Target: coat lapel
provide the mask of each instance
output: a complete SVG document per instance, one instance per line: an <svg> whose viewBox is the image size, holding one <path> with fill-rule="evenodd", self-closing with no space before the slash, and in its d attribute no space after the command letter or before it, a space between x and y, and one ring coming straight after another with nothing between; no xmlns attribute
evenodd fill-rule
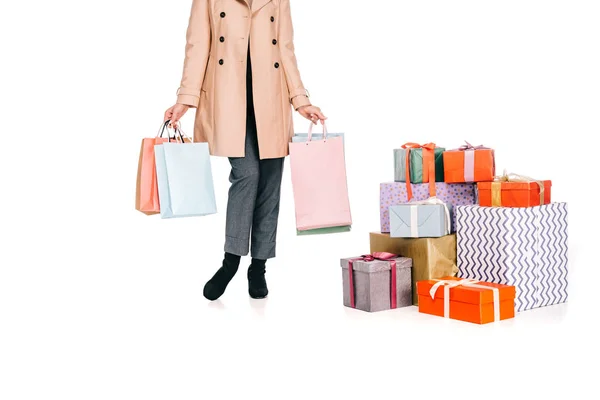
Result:
<svg viewBox="0 0 600 400"><path fill-rule="evenodd" d="M267 4L273 0L253 0L252 3L252 13L254 13L261 9L262 8Z"/></svg>

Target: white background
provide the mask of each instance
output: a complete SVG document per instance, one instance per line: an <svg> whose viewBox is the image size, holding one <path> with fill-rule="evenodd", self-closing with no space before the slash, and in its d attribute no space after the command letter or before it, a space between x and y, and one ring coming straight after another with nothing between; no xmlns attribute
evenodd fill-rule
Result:
<svg viewBox="0 0 600 400"><path fill-rule="evenodd" d="M581 397L597 380L598 334L597 239L598 213L595 209L600 96L600 11L596 1L511 0L391 1L291 0L301 74L313 100L329 117L330 131L345 131L349 183L354 222L352 233L321 237L296 237L288 163L283 188L277 259L268 262L269 299L251 302L247 294L245 274L248 258L220 301L211 304L202 297L202 286L221 263L228 173L227 159L213 159L219 214L204 218L169 220L145 216L134 210L135 181L140 138L154 135L179 86L190 1L115 1L3 1L0 7L0 111L2 118L0 165L0 399L217 399L406 398L526 398ZM378 183L393 179L392 150L407 141L434 142L452 149L466 140L496 148L498 168L553 181L553 200L570 202L570 302L517 315L516 319L483 327L419 314L414 308L371 314L343 308L339 258L368 252L368 233L379 228ZM184 130L192 132L192 112L184 118ZM305 131L306 123L297 119L296 130Z"/></svg>

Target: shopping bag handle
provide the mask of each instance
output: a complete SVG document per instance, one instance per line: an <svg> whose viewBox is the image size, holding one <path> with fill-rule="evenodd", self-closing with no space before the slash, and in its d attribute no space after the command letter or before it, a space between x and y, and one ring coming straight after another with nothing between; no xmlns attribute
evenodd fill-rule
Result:
<svg viewBox="0 0 600 400"><path fill-rule="evenodd" d="M315 124L311 122L308 129L308 141L310 141L312 140L312 136L313 126L317 124ZM323 130L323 139L326 139L327 137L327 130L325 122L322 122Z"/></svg>
<svg viewBox="0 0 600 400"><path fill-rule="evenodd" d="M167 119L163 124L159 130L157 137L162 138L165 131L166 129L167 133L167 138L170 143L171 137L171 135L168 128L171 121ZM174 128L174 132L173 139L177 140L177 135L178 133L181 140L181 142L184 142L182 132L178 127Z"/></svg>
<svg viewBox="0 0 600 400"><path fill-rule="evenodd" d="M192 143L194 142L193 137L188 136L181 128L177 127L176 126L175 131L178 134L181 139L181 143L185 143L185 140L183 139L188 138L191 144Z"/></svg>

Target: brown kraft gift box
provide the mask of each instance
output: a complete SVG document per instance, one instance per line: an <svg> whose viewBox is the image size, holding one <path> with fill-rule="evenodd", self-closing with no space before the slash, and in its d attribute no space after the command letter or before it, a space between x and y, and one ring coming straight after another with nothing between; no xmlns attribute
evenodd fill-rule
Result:
<svg viewBox="0 0 600 400"><path fill-rule="evenodd" d="M456 235L452 234L438 238L391 238L389 233L370 233L370 252L387 252L413 259L412 276L412 296L414 305L418 305L418 295L415 282L424 280L437 279L448 276L455 276L458 271L456 251L457 247L456 242Z"/></svg>

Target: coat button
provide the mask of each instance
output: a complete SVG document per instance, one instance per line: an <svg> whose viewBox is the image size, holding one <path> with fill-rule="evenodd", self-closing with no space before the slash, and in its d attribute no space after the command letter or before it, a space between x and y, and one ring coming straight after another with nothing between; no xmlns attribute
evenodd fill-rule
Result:
<svg viewBox="0 0 600 400"><path fill-rule="evenodd" d="M225 40L225 39L222 35L219 39L219 40L222 44Z"/></svg>
<svg viewBox="0 0 600 400"><path fill-rule="evenodd" d="M224 64L224 60L222 59L220 59L219 62L220 65L223 65Z"/></svg>
<svg viewBox="0 0 600 400"><path fill-rule="evenodd" d="M279 68L279 64L277 61L274 65L275 68Z"/></svg>
<svg viewBox="0 0 600 400"><path fill-rule="evenodd" d="M275 39L274 38L272 42L274 46L275 45L277 44L277 40Z"/></svg>
<svg viewBox="0 0 600 400"><path fill-rule="evenodd" d="M270 18L271 22L274 22L275 20L275 19L272 15Z"/></svg>
<svg viewBox="0 0 600 400"><path fill-rule="evenodd" d="M226 14L225 12L221 12L220 15L221 18L225 18Z"/></svg>

